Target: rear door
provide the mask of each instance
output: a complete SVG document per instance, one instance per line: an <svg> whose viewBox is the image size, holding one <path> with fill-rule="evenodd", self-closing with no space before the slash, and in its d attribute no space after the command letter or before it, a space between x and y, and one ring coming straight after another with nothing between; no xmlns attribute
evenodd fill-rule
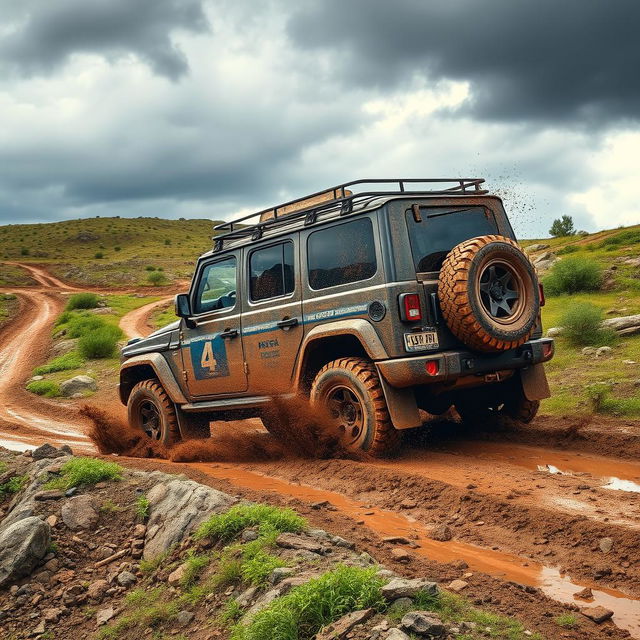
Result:
<svg viewBox="0 0 640 640"><path fill-rule="evenodd" d="M245 273L246 283L242 324L243 343L249 371L250 394L284 393L291 390L291 379L294 365L303 334L301 288L299 284L298 234L285 240L266 242L260 245L245 248Z"/></svg>
<svg viewBox="0 0 640 640"><path fill-rule="evenodd" d="M190 397L214 396L220 394L239 393L248 389L241 334L239 275L239 252L233 252L213 259L201 268L191 299L193 315L190 321L194 326L190 328L183 324L181 340L181 354Z"/></svg>

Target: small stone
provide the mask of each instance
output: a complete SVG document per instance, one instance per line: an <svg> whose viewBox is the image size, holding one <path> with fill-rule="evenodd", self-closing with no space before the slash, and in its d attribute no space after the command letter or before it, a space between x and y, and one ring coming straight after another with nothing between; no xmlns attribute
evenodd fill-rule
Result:
<svg viewBox="0 0 640 640"><path fill-rule="evenodd" d="M601 346L603 347L599 347L596 351L595 354L597 358L609 356L612 352L613 351L611 347L605 346Z"/></svg>
<svg viewBox="0 0 640 640"><path fill-rule="evenodd" d="M47 443L42 445L38 447L32 451L32 456L34 460L40 460L48 458L57 458L63 456L64 454L62 451Z"/></svg>
<svg viewBox="0 0 640 640"><path fill-rule="evenodd" d="M438 615L434 613L421 611L414 611L406 614L401 620L400 625L404 630L434 639L439 638L444 638L446 634L446 628Z"/></svg>
<svg viewBox="0 0 640 640"><path fill-rule="evenodd" d="M584 347L581 351L582 355L588 356L592 356L596 354L596 349L595 347L587 346L588 347Z"/></svg>
<svg viewBox="0 0 640 640"><path fill-rule="evenodd" d="M455 579L448 585L448 589L457 593L464 589L468 586L468 582L460 579Z"/></svg>
<svg viewBox="0 0 640 640"><path fill-rule="evenodd" d="M91 497L87 495L81 495L72 498L65 502L61 510L62 519L66 526L72 530L85 529L93 530L98 522L99 516L93 504Z"/></svg>
<svg viewBox="0 0 640 640"><path fill-rule="evenodd" d="M438 594L438 588L437 584L422 578L413 579L395 578L381 587L381 594L387 601L391 602L399 598L404 597L412 598L421 591L434 596Z"/></svg>
<svg viewBox="0 0 640 640"><path fill-rule="evenodd" d="M170 574L168 578L168 582L170 586L179 586L184 578L186 570L186 564L182 564L177 568Z"/></svg>
<svg viewBox="0 0 640 640"><path fill-rule="evenodd" d="M599 624L613 617L613 611L607 609L601 606L595 606L597 607L584 608L580 610L581 614L589 618L598 624Z"/></svg>
<svg viewBox="0 0 640 640"><path fill-rule="evenodd" d="M114 617L115 614L112 605L106 608L98 611L96 615L97 626L101 626L105 624Z"/></svg>
<svg viewBox="0 0 640 640"><path fill-rule="evenodd" d="M614 542L612 538L608 537L604 537L606 538L602 538L599 542L599 546L600 550L604 553L608 553L612 550Z"/></svg>
<svg viewBox="0 0 640 640"><path fill-rule="evenodd" d="M578 592L574 594L575 599L576 598L583 599L587 600L593 598L593 594L591 589L587 587L585 587L585 588Z"/></svg>
<svg viewBox="0 0 640 640"><path fill-rule="evenodd" d="M74 496L77 492L78 488L76 487L71 487L65 491L65 497L70 497Z"/></svg>
<svg viewBox="0 0 640 640"><path fill-rule="evenodd" d="M88 391L97 391L97 386L96 381L92 378L86 375L80 375L64 381L60 384L60 391L63 396L70 397L77 393L82 393Z"/></svg>
<svg viewBox="0 0 640 640"><path fill-rule="evenodd" d="M546 333L547 337L554 338L559 336L562 332L562 327L552 327L548 329Z"/></svg>
<svg viewBox="0 0 640 640"><path fill-rule="evenodd" d="M64 498L64 492L57 490L44 490L34 494L34 499L37 501L41 501L58 500Z"/></svg>
<svg viewBox="0 0 640 640"><path fill-rule="evenodd" d="M274 585L278 583L285 578L288 577L294 573L294 569L287 567L276 567L271 573L269 577L269 582Z"/></svg>
<svg viewBox="0 0 640 640"><path fill-rule="evenodd" d="M136 524L133 530L132 536L135 540L136 539L144 538L147 528L145 525L141 524Z"/></svg>
<svg viewBox="0 0 640 640"><path fill-rule="evenodd" d="M411 543L406 537L402 536L387 536L382 539L384 543L407 545Z"/></svg>
<svg viewBox="0 0 640 640"><path fill-rule="evenodd" d="M414 604L412 599L408 597L402 597L394 600L388 608L386 613L392 614L398 612L405 612L411 609Z"/></svg>
<svg viewBox="0 0 640 640"><path fill-rule="evenodd" d="M109 584L105 579L100 579L95 581L90 584L87 590L87 597L91 600L98 601L102 599L109 588Z"/></svg>
<svg viewBox="0 0 640 640"><path fill-rule="evenodd" d="M375 613L375 609L369 608L352 612L342 617L336 621L330 624L315 636L316 640L341 640L346 637L353 628L371 618Z"/></svg>
<svg viewBox="0 0 640 640"><path fill-rule="evenodd" d="M337 535L331 537L331 541L334 545L352 550L355 549L356 544Z"/></svg>
<svg viewBox="0 0 640 640"><path fill-rule="evenodd" d="M42 611L43 620L46 622L56 623L62 614L63 613L62 609L58 608L48 608Z"/></svg>
<svg viewBox="0 0 640 640"><path fill-rule="evenodd" d="M413 509L417 507L417 503L415 501L406 499L400 503L400 508L405 509Z"/></svg>
<svg viewBox="0 0 640 640"><path fill-rule="evenodd" d="M46 518L47 525L48 523L51 528L52 528L56 526L58 519L56 515L52 514Z"/></svg>
<svg viewBox="0 0 640 640"><path fill-rule="evenodd" d="M317 542L295 534L289 533L281 533L276 540L276 545L283 548L298 549L320 554L324 552L324 547Z"/></svg>
<svg viewBox="0 0 640 640"><path fill-rule="evenodd" d="M451 540L453 536L452 530L448 525L443 524L436 527L431 531L430 536L433 540L442 542L446 542Z"/></svg>
<svg viewBox="0 0 640 640"><path fill-rule="evenodd" d="M391 628L383 640L410 640L410 636L409 636L402 631L396 628Z"/></svg>
<svg viewBox="0 0 640 640"><path fill-rule="evenodd" d="M241 594L236 598L236 602L239 606L243 608L247 608L253 601L258 591L258 587L250 587Z"/></svg>
<svg viewBox="0 0 640 640"><path fill-rule="evenodd" d="M411 559L411 554L404 549L400 548L395 548L391 550L391 554L395 560L399 562L408 563Z"/></svg>
<svg viewBox="0 0 640 640"><path fill-rule="evenodd" d="M35 636L44 634L46 629L45 622L43 619L31 633L32 636Z"/></svg>
<svg viewBox="0 0 640 640"><path fill-rule="evenodd" d="M128 571L124 571L117 575L116 579L119 585L124 587L128 587L136 583L137 579L135 575Z"/></svg>
<svg viewBox="0 0 640 640"><path fill-rule="evenodd" d="M191 623L194 617L195 617L193 613L185 610L181 610L176 617L176 623L180 626L184 627Z"/></svg>
<svg viewBox="0 0 640 640"><path fill-rule="evenodd" d="M253 529L247 529L242 532L241 537L244 542L250 542L258 539L259 535L257 531Z"/></svg>

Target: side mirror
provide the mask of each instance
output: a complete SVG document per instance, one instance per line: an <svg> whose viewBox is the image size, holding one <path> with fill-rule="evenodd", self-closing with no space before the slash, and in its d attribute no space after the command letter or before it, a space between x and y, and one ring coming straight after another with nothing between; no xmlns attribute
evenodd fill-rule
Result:
<svg viewBox="0 0 640 640"><path fill-rule="evenodd" d="M189 298L188 294L176 294L174 305L175 305L175 316L182 318L189 318L191 315L191 310Z"/></svg>

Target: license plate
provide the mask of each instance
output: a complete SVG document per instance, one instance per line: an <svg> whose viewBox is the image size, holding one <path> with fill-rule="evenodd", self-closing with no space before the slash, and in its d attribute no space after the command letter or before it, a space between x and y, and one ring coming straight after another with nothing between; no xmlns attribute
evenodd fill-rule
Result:
<svg viewBox="0 0 640 640"><path fill-rule="evenodd" d="M435 330L431 331L427 331L412 333L405 333L404 336L406 350L410 352L415 351L421 351L437 349L439 345L437 332Z"/></svg>

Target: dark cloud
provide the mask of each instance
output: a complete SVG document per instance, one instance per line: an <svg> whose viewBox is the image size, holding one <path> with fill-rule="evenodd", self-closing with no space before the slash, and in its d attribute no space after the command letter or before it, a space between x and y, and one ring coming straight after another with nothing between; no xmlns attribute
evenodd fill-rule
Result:
<svg viewBox="0 0 640 640"><path fill-rule="evenodd" d="M154 72L174 80L185 74L188 69L187 58L171 39L171 33L178 28L201 33L209 27L200 0L24 0L5 14L4 23L5 35L0 37L0 66L22 74L48 74L62 65L75 53L94 53L110 59L116 59L133 54L150 66Z"/></svg>
<svg viewBox="0 0 640 640"><path fill-rule="evenodd" d="M471 113L478 117L499 120L539 120L561 122L606 124L615 120L637 120L640 113L640 84L634 80L640 64L640 40L636 31L640 18L640 4L635 0L541 0L520 2L512 0L448 0L444 2L417 0L326 0L298 5L289 23L288 32L296 47L325 51L333 56L332 71L350 85L373 86L388 90L418 75L434 80L443 78L470 81L472 89Z"/></svg>

